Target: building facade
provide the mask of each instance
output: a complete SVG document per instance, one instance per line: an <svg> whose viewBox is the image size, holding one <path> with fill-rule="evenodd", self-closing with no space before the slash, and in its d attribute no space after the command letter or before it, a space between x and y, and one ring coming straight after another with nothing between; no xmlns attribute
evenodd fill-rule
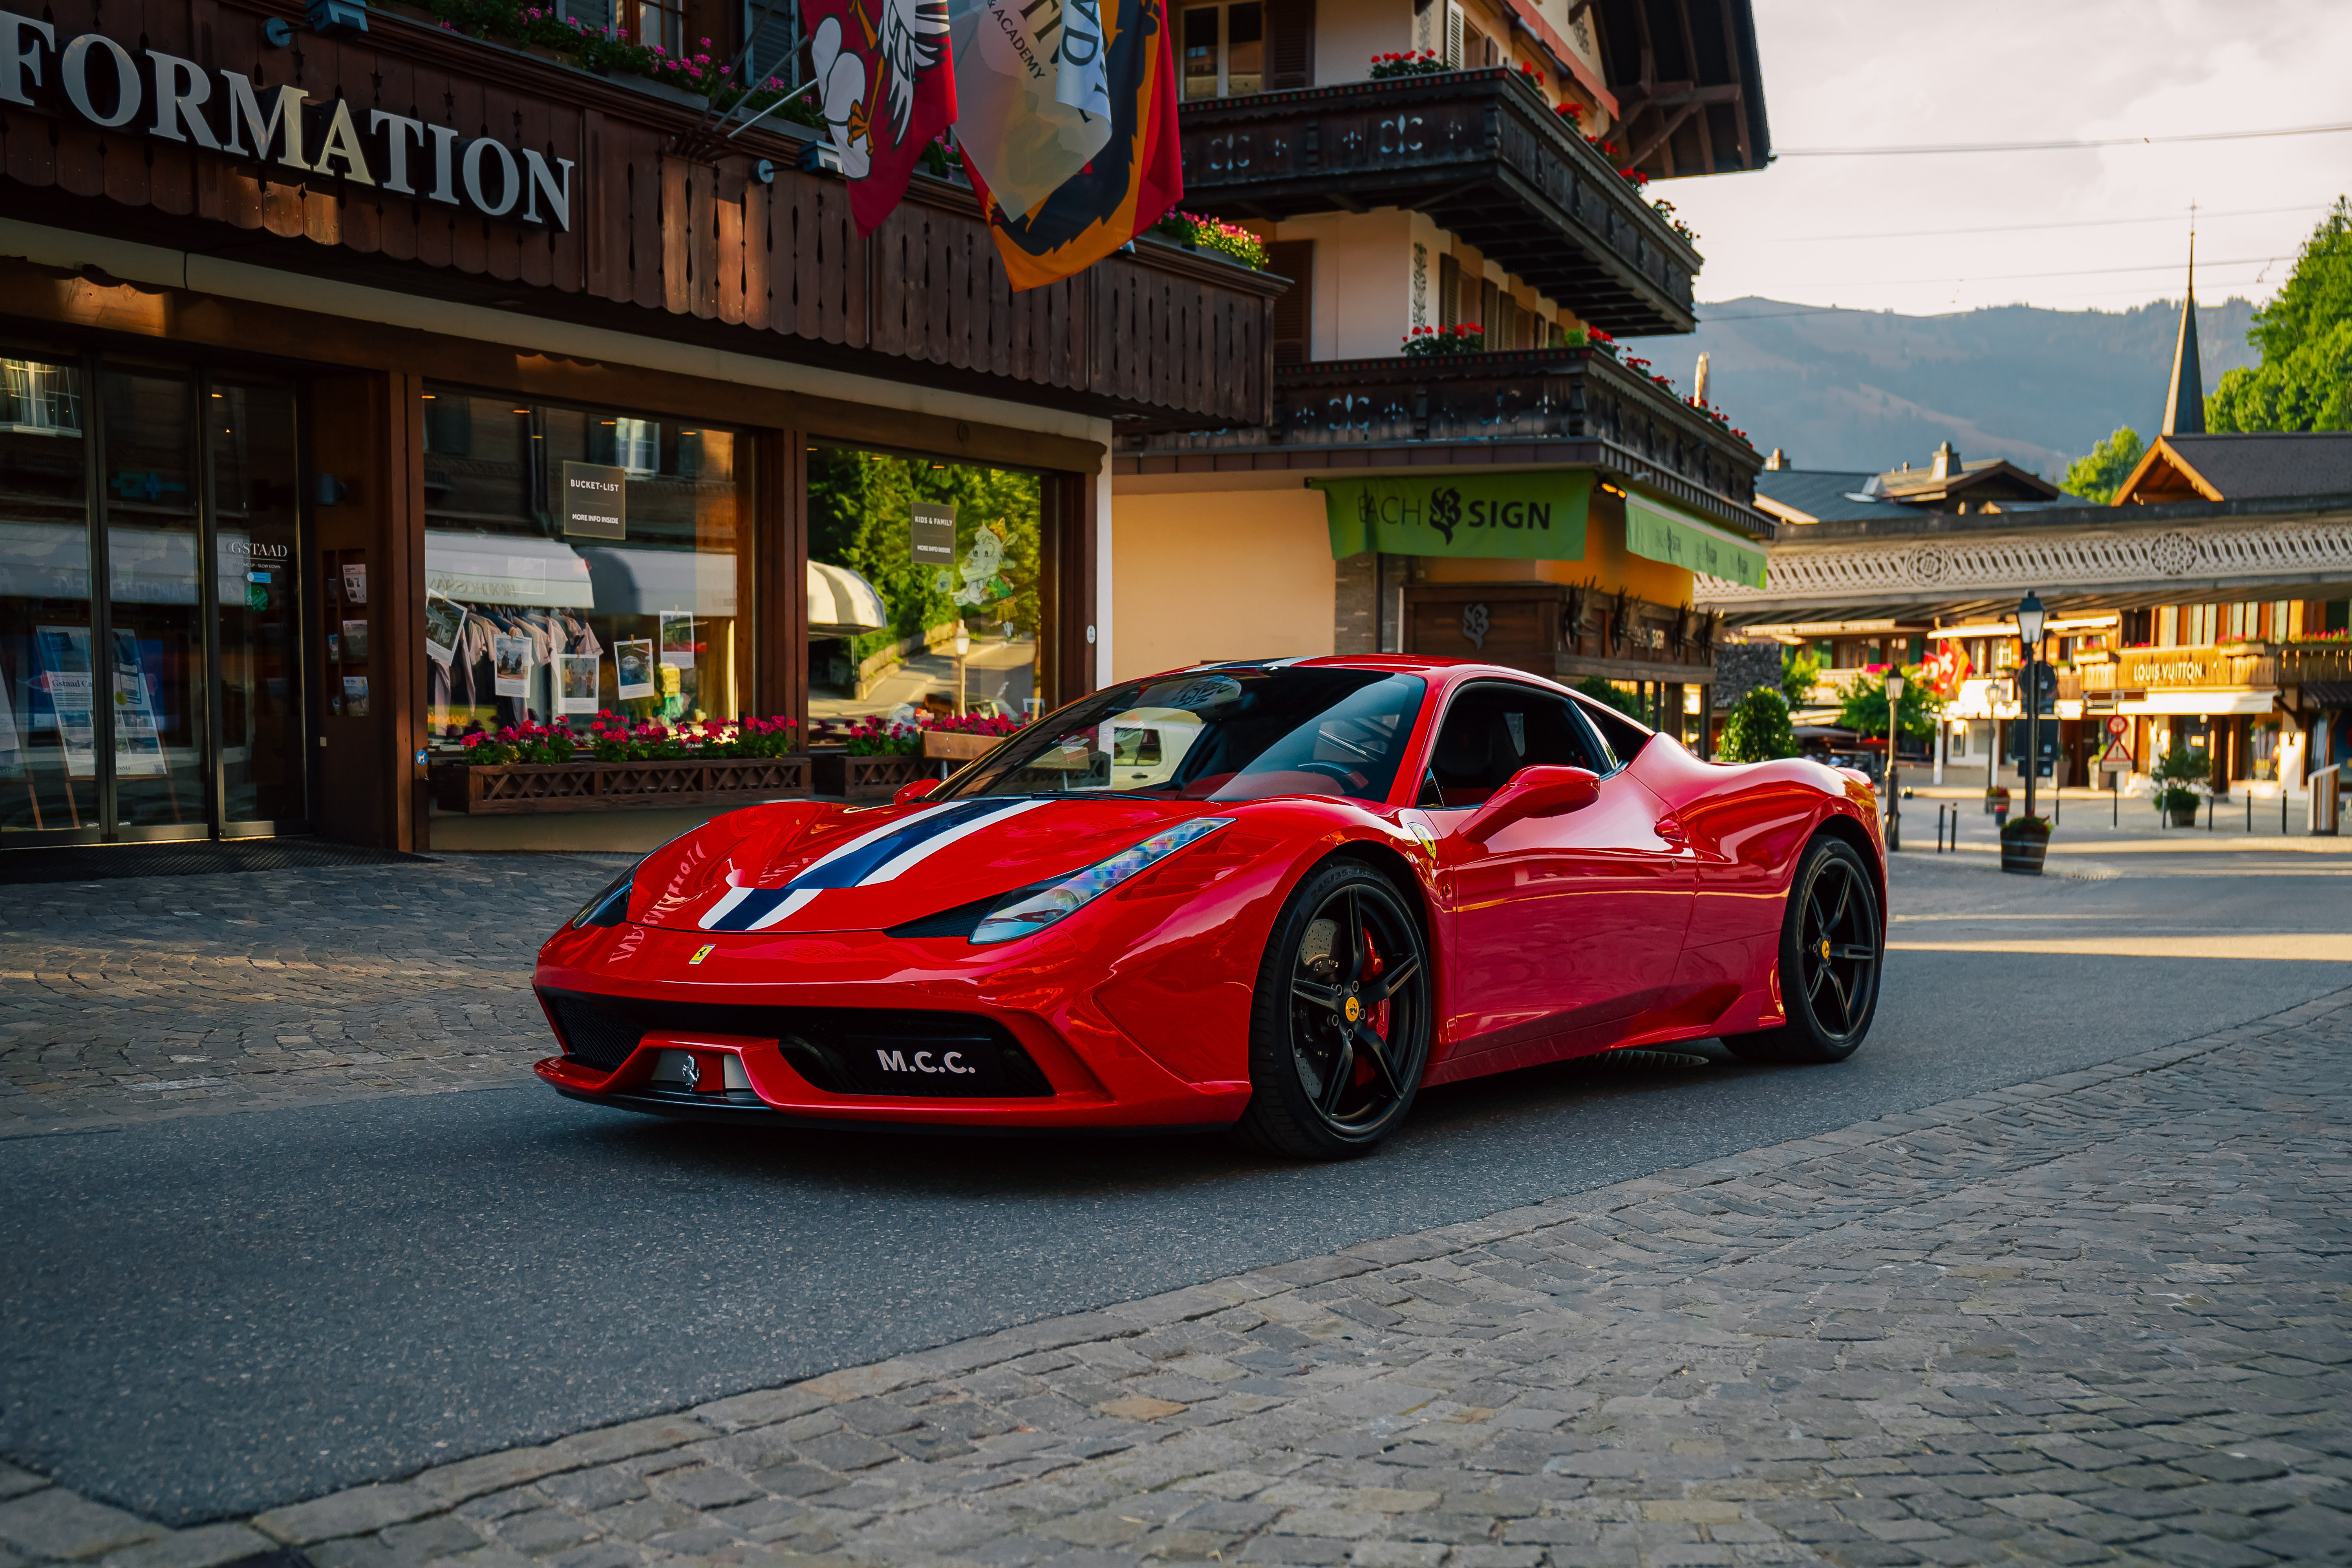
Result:
<svg viewBox="0 0 2352 1568"><path fill-rule="evenodd" d="M1058 285L1013 293L968 185L923 175L881 229L858 237L838 177L802 168L808 133L772 117L746 129L667 81L583 70L554 51L466 37L417 12L240 0L166 0L129 8L68 0L0 17L0 847L306 832L403 850L428 847L444 810L428 781L474 731L614 711L634 721L854 716L926 698L941 680L931 587L975 636L970 675L985 701L1016 714L1081 694L1110 673L1110 449L1115 431L1223 427L1265 418L1276 278L1153 239ZM682 41L697 18L648 4L629 23ZM702 18L733 40L763 12ZM919 510L936 529L919 560L911 535Z"/></svg>
<svg viewBox="0 0 2352 1568"><path fill-rule="evenodd" d="M1572 680L1598 677L1636 689L1661 718L1711 679L1713 621L1691 606L1692 565L1702 554L1725 573L1758 568L1771 522L1751 504L1759 456L1720 416L1666 388L1612 340L1691 330L1697 249L1644 180L1760 167L1769 146L1748 6L1468 0L1320 0L1187 9L1183 125L1189 205L1251 227L1290 287L1275 307L1271 422L1204 430L1121 430L1113 460L1122 676L1208 658L1391 650L1486 658Z"/></svg>

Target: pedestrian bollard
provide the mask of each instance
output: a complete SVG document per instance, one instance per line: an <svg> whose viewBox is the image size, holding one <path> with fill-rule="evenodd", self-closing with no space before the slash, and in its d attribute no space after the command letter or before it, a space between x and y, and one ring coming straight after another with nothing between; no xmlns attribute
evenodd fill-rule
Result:
<svg viewBox="0 0 2352 1568"><path fill-rule="evenodd" d="M2218 796L2209 794L2208 802L2208 832L2213 831L2214 824L2214 818Z"/></svg>
<svg viewBox="0 0 2352 1568"><path fill-rule="evenodd" d="M2119 784L2111 782L2111 828L2119 826ZM2121 775L2110 773L2111 781L2117 780Z"/></svg>
<svg viewBox="0 0 2352 1568"><path fill-rule="evenodd" d="M2252 828L2252 796L2251 790L2247 790L2245 799L2246 823L2246 832L2251 836Z"/></svg>

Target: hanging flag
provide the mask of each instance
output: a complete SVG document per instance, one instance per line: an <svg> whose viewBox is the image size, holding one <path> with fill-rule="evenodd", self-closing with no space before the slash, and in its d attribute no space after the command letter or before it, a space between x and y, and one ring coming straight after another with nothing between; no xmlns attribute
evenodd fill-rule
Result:
<svg viewBox="0 0 2352 1568"><path fill-rule="evenodd" d="M1065 10L1057 0L950 0L950 35L959 112L955 140L967 165L1010 214L1025 218L1057 188L1084 169L1108 142L1113 132L1103 53L1092 0L1082 14L1076 3ZM1074 65L1069 58L1075 52L1091 63Z"/></svg>
<svg viewBox="0 0 2352 1568"><path fill-rule="evenodd" d="M849 186L851 210L862 234L870 234L899 203L923 150L957 119L956 81L950 58L948 0L800 0L824 115Z"/></svg>
<svg viewBox="0 0 2352 1568"><path fill-rule="evenodd" d="M1088 164L1032 209L1013 210L1013 201L994 197L983 169L966 160L1014 289L1026 289L1075 274L1114 252L1174 206L1182 195L1181 152L1177 115L1174 46L1165 0L1103 0L1086 21L1100 20L1103 92L1110 109L1111 134ZM1066 44L1075 12L1066 2L1060 16ZM1087 67L1074 71L1073 81L1086 81ZM1056 58L1056 102L1062 75Z"/></svg>

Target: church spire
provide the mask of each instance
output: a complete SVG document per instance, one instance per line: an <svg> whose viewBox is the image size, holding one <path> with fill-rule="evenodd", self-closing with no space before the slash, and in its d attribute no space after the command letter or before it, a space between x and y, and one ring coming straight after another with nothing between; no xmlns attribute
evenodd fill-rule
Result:
<svg viewBox="0 0 2352 1568"><path fill-rule="evenodd" d="M2162 425L2163 436L2205 434L2202 384L2198 342L2194 293L2193 225L2189 243L2188 289L2182 308L2170 385Z"/></svg>

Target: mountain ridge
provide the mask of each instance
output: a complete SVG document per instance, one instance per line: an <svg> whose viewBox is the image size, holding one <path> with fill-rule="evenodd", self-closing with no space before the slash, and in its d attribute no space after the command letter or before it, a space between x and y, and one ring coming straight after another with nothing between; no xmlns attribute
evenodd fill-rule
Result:
<svg viewBox="0 0 2352 1568"><path fill-rule="evenodd" d="M1791 468L1872 471L1922 462L1947 439L1967 458L2003 458L2051 479L2122 424L2151 436L2160 426L2178 331L2179 301L2159 300L2126 310L2065 311L2015 304L1929 317L1810 307L1753 296L1700 305L1700 327L1691 335L1630 341L1627 345L1688 393L1697 353L1709 354L1709 399L1765 453L1781 447ZM2244 340L2254 307L2242 298L2199 304L2199 345L2207 392L2232 367L2259 362Z"/></svg>

